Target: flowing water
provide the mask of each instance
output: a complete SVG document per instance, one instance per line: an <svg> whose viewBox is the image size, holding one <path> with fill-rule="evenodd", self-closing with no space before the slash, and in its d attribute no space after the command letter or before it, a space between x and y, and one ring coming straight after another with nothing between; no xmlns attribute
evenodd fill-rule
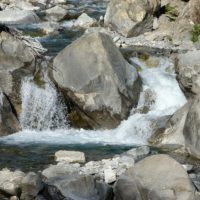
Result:
<svg viewBox="0 0 200 200"><path fill-rule="evenodd" d="M98 144L107 145L105 144L114 145L139 145L146 144L148 139L152 133L155 122L165 116L172 114L186 102L186 100L180 89L173 73L168 73L168 69L173 68L173 65L168 58L164 58L160 59L159 67L155 68L149 68L137 58L133 58L131 62L136 63L142 68L139 73L142 79L143 85L143 91L141 94L139 103L137 109L133 109L132 113L128 119L121 122L121 123L116 129L110 130L101 130L91 131L82 129L80 130L71 128L61 127L65 125L62 121L62 110L64 109L62 104L57 103L57 98L56 91L52 86L47 86L43 89L37 87L31 82L24 82L22 86L22 101L23 109L21 119L21 123L24 128L23 131L0 139L0 141L11 144L30 143L69 144ZM145 106L144 96L147 91L151 91L153 98L148 111L145 113L141 113L137 110ZM51 121L56 117L52 117L60 114L61 121ZM57 122L57 129L51 130L51 124ZM38 125L34 124L37 120Z"/></svg>
<svg viewBox="0 0 200 200"><path fill-rule="evenodd" d="M143 83L143 88L137 108L133 109L128 119L123 121L116 129L110 130L102 130L90 131L82 129L80 130L68 127L66 119L66 108L60 99L61 99L54 86L46 77L44 85L40 86L35 85L34 81L29 78L23 80L21 89L22 103L22 111L20 119L22 131L9 136L0 138L0 167L9 167L13 169L20 168L25 171L42 169L46 165L53 162L53 156L56 151L61 149L78 150L84 151L88 160L95 160L105 158L124 151L132 147L139 145L147 144L147 140L153 132L156 122L164 117L172 114L186 102L186 100L179 87L175 77L172 62L166 58L161 58L158 67L150 68L142 61L137 58L132 58L130 61L135 65L139 66L139 73ZM57 35L46 36L40 35L38 25L23 26L19 27L22 31L35 37L48 49L48 55L54 56L67 45L83 34L83 30L67 28L70 22L63 23L64 30ZM97 19L105 13L107 2L106 0L68 0L68 2L74 5L74 10L79 13L85 12L91 16Z"/></svg>

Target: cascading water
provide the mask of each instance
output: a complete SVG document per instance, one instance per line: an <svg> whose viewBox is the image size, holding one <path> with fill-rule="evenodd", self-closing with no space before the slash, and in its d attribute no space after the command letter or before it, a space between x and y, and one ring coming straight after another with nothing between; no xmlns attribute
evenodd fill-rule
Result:
<svg viewBox="0 0 200 200"><path fill-rule="evenodd" d="M132 110L130 117L126 120L122 121L120 125L116 129L110 130L99 130L95 131L81 130L77 130L70 128L66 128L62 120L64 116L62 106L58 107L58 98L55 90L49 84L45 85L45 89L37 87L30 81L24 80L22 87L22 110L21 122L24 129L29 129L0 139L5 142L10 143L35 143L80 144L92 143L95 144L117 144L121 145L144 144L146 143L153 130L154 122L163 117L172 114L187 101L181 91L175 78L175 74L167 72L169 69L174 68L172 62L166 58L160 59L159 67L153 68L149 68L137 58L132 58L132 62L142 67L139 73L143 82L143 91L140 97L139 103L137 108ZM51 127L55 127L55 121L60 123L57 124L58 129L50 131ZM143 108L148 107L147 112L140 113ZM58 120L53 117L51 116L57 116Z"/></svg>
<svg viewBox="0 0 200 200"><path fill-rule="evenodd" d="M37 86L32 79L28 78L26 78L22 83L21 91L22 105L22 112L20 118L20 122L23 130L35 130L39 131L44 130L50 130L58 128L58 127L63 129L67 128L66 115L66 110L61 101L53 84L48 80L46 80L46 81L42 87Z"/></svg>

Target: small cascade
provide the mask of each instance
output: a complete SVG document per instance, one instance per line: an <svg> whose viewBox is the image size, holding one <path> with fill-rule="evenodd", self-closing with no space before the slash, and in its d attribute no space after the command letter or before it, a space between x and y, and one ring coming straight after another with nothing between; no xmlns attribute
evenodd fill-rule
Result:
<svg viewBox="0 0 200 200"><path fill-rule="evenodd" d="M51 80L46 80L46 81L42 87L37 86L31 78L27 78L23 80L21 88L22 108L22 112L20 118L20 122L23 130L35 130L39 131L46 130L53 130L59 128L63 129L67 128L66 113L66 109L60 99L61 99L58 94L54 86L50 81Z"/></svg>
<svg viewBox="0 0 200 200"><path fill-rule="evenodd" d="M4 141L10 143L42 143L65 144L86 144L90 143L95 144L130 145L135 145L146 144L148 139L152 134L157 122L164 117L171 115L178 109L186 103L186 99L180 89L175 76L173 63L167 58L160 58L160 61L157 67L153 68L149 68L146 64L137 58L132 58L131 62L140 67L139 73L143 83L143 88L137 108L133 109L128 119L121 122L121 123L117 128L110 130L88 130L80 129L80 130L67 127L66 124L63 104L59 100L58 94L53 86L47 82L46 83L44 89L37 86L29 79L24 80L22 86L22 108L21 123L24 130L20 132L2 139Z"/></svg>

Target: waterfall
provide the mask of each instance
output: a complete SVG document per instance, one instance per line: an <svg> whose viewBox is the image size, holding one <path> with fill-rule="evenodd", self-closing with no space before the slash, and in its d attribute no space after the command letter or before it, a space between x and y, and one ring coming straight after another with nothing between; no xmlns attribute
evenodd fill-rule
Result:
<svg viewBox="0 0 200 200"><path fill-rule="evenodd" d="M22 86L22 108L21 123L24 130L21 132L0 139L1 140L8 143L41 143L64 144L85 144L89 143L96 144L102 144L135 145L146 144L148 139L151 135L155 127L155 123L164 117L171 115L178 109L186 103L186 99L180 89L175 75L173 62L167 58L160 59L159 66L154 68L150 68L143 62L137 58L132 58L131 62L138 65L141 69L139 73L143 83L143 90L141 93L138 107L132 110L128 119L121 122L121 123L117 128L110 130L94 130L74 129L66 126L64 110L63 104L59 100L58 94L53 86L47 82L44 88L41 88L35 85L31 80L27 79L24 80Z"/></svg>
<svg viewBox="0 0 200 200"><path fill-rule="evenodd" d="M46 81L42 87L37 86L31 78L25 78L22 82L21 90L22 106L22 111L20 117L20 122L23 130L27 129L28 130L35 130L39 131L44 130L50 130L58 128L62 129L67 128L66 113L66 109L61 101L59 96L54 86L50 81L51 80L46 80Z"/></svg>

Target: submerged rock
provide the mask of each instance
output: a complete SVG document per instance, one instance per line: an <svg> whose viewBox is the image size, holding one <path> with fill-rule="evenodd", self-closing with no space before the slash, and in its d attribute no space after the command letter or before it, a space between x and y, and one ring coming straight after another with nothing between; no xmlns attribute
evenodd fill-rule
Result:
<svg viewBox="0 0 200 200"><path fill-rule="evenodd" d="M53 78L63 93L69 108L69 118L71 121L72 125L77 125L88 128L112 128L117 126L120 122L127 117L131 108L137 105L141 86L141 82L139 77L135 68L128 63L126 61L121 54L108 35L101 33L91 33L83 36L68 46L55 57L54 62Z"/></svg>
<svg viewBox="0 0 200 200"><path fill-rule="evenodd" d="M111 0L107 8L106 14L105 17L105 24L109 26L123 35L123 36L128 37L136 36L138 35L152 30L153 26L153 14L159 9L160 5L160 0L133 0L127 1L115 0Z"/></svg>
<svg viewBox="0 0 200 200"><path fill-rule="evenodd" d="M150 200L148 199L157 200L166 200L170 199L170 200L174 199L179 200L195 200L195 191L187 174L183 167L176 161L168 156L160 154L161 155L156 155L148 157L141 161L137 163L134 167L129 169L125 174L120 177L116 183L114 190L116 198L116 200L128 200L126 199L133 200L137 199L140 200Z"/></svg>

